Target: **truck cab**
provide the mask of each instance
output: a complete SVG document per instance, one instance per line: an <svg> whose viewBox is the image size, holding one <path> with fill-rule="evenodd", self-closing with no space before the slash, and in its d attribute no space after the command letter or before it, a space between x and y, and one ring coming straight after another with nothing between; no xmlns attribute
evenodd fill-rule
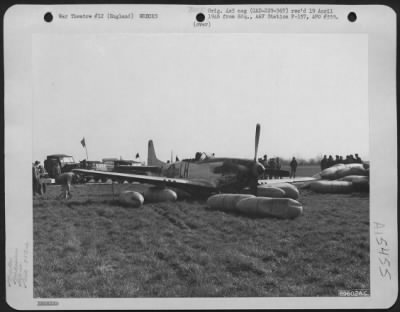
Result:
<svg viewBox="0 0 400 312"><path fill-rule="evenodd" d="M52 155L48 155L44 163L45 170L47 171L49 177L54 179L61 173L67 172L71 172L72 170L80 167L80 164L74 160L72 156L64 154L56 154Z"/></svg>

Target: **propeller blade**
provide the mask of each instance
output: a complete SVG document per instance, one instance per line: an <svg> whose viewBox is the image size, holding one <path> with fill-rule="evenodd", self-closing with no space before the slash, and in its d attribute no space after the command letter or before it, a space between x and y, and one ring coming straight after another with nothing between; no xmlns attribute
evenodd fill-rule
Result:
<svg viewBox="0 0 400 312"><path fill-rule="evenodd" d="M258 149L260 134L260 124L257 124L256 126L255 143L255 150L254 161L257 161L257 157Z"/></svg>

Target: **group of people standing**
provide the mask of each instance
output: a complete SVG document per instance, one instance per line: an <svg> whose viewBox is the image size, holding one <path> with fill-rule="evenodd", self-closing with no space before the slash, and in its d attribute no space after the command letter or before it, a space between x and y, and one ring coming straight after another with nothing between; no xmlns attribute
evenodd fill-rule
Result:
<svg viewBox="0 0 400 312"><path fill-rule="evenodd" d="M343 158L343 156L335 155L335 160L330 154L328 158L325 154L320 163L321 169L322 170L326 169L333 166L337 164L343 164L358 163L362 163L362 160L357 153L354 157L351 153L350 155L346 155L346 158Z"/></svg>
<svg viewBox="0 0 400 312"><path fill-rule="evenodd" d="M69 172L61 173L60 165L52 167L55 171L55 179L57 184L61 185L61 194L56 198L63 199L68 199L72 197L71 191L71 187L72 181L74 177L74 172ZM42 183L41 179L45 174L46 172L42 166L41 166L39 161L35 161L32 165L33 190L33 196L46 194L46 183Z"/></svg>
<svg viewBox="0 0 400 312"><path fill-rule="evenodd" d="M266 168L274 170L274 169L279 170L281 169L281 163L279 157L273 158L268 159L267 155L266 154L262 157L264 158L259 159L259 162Z"/></svg>
<svg viewBox="0 0 400 312"><path fill-rule="evenodd" d="M273 158L268 159L267 155L266 154L262 157L264 158L259 158L258 161L266 168L268 172L264 172L264 174L263 178L270 178L268 179L277 178L281 178L282 174L280 171L282 166L281 162L279 157ZM295 157L294 156L289 164L290 166L290 177L295 179L297 167L297 161Z"/></svg>

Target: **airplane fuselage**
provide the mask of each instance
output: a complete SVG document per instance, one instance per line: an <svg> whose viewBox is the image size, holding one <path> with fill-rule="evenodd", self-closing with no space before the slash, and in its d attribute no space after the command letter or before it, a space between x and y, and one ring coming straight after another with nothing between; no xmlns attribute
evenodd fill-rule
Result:
<svg viewBox="0 0 400 312"><path fill-rule="evenodd" d="M211 158L203 160L195 160L191 159L179 161L169 164L165 164L162 168L161 175L171 178L181 178L196 181L206 181L222 191L237 191L248 185L249 178L249 174L254 164L254 160L233 158Z"/></svg>

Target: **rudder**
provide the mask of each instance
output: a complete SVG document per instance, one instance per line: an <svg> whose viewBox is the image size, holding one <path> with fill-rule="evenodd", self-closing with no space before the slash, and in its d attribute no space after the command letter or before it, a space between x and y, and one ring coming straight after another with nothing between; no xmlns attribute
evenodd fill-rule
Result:
<svg viewBox="0 0 400 312"><path fill-rule="evenodd" d="M150 166L156 166L163 167L165 164L166 163L162 161L157 158L155 151L154 145L152 140L149 140L148 145L148 154L147 165Z"/></svg>

